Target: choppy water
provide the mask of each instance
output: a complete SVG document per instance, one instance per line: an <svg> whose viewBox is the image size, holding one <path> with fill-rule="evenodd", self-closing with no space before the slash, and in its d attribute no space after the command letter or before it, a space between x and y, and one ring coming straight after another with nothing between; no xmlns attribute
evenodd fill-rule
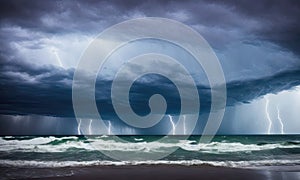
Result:
<svg viewBox="0 0 300 180"><path fill-rule="evenodd" d="M290 136L216 136L213 141L207 144L198 144L199 136L192 136L185 140L180 136L172 136L169 141L162 143L154 141L161 136L119 136L131 142L125 143L116 142L112 137L108 136L79 137L75 136L54 137L54 136L43 137L21 136L16 137L8 136L0 138L0 167L33 167L37 168L68 167L75 167L101 165L128 165L151 164L170 164L193 165L206 165L232 167L243 167L247 168L251 167L270 166L300 166L300 136L296 135ZM97 144L101 151L132 152L140 152L153 153L166 151L170 148L179 147L175 152L160 160L134 161L117 161L106 156L93 148L92 144Z"/></svg>

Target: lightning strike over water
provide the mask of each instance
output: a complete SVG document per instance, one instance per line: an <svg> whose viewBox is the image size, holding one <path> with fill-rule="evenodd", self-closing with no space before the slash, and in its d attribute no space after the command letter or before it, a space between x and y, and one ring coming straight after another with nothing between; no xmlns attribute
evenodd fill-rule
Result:
<svg viewBox="0 0 300 180"><path fill-rule="evenodd" d="M280 116L280 111L278 105L277 105L276 109L277 107L277 117L280 123L281 127L281 134L284 134L284 125Z"/></svg>
<svg viewBox="0 0 300 180"><path fill-rule="evenodd" d="M268 110L269 106L269 100L270 99L266 98L266 104L265 108L266 116L269 123L268 130L268 132L266 133L270 134L271 133L272 121L269 114Z"/></svg>
<svg viewBox="0 0 300 180"><path fill-rule="evenodd" d="M80 129L81 123L81 119L79 119L79 121L77 129L78 135L80 135L81 134Z"/></svg>
<svg viewBox="0 0 300 180"><path fill-rule="evenodd" d="M91 126L93 121L94 120L90 119L89 126L89 135L93 134L92 133L92 131Z"/></svg>
<svg viewBox="0 0 300 180"><path fill-rule="evenodd" d="M172 126L172 134L175 135L175 129L176 131L175 126L173 119L171 115L168 115L169 117L170 122Z"/></svg>
<svg viewBox="0 0 300 180"><path fill-rule="evenodd" d="M111 123L112 122L108 121L108 135L111 135Z"/></svg>

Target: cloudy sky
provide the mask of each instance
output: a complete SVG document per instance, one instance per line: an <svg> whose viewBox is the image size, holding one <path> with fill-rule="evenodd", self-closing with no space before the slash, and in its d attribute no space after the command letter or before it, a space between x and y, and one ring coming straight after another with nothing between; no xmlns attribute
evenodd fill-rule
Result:
<svg viewBox="0 0 300 180"><path fill-rule="evenodd" d="M300 133L300 124L297 111L300 107L300 26L299 22L300 12L300 3L296 1L261 1L254 3L250 1L109 1L61 1L49 0L43 1L21 0L0 1L0 114L0 134L78 134L78 124L74 116L72 104L72 83L74 71L83 52L97 35L107 28L117 23L135 18L148 17L161 17L173 19L188 25L202 35L212 47L221 63L227 84L228 95L226 112L219 133ZM165 96L168 103L168 112L176 119L180 107L179 102L178 92L172 83L163 77L152 75L139 80L133 87L130 96L133 110L141 115L149 113L147 103L150 96L154 93L160 93ZM140 130L129 127L116 117L110 98L111 74L119 65L117 61L107 65L106 73L99 75L96 85L96 94L97 104L101 106L103 118L112 124L115 133L164 133L171 128L168 118L156 127L146 130ZM197 85L201 98L200 119L206 119L210 106L210 95L207 91L206 79L204 75ZM134 47L143 47L149 45L161 48L166 46L158 42L144 42ZM197 67L187 64L188 68L194 73L203 74L201 67ZM171 47L166 50L179 58L184 56ZM201 133L204 124L202 120L195 129L195 133ZM124 51L128 54L135 53L130 50ZM180 129L176 132L182 133Z"/></svg>

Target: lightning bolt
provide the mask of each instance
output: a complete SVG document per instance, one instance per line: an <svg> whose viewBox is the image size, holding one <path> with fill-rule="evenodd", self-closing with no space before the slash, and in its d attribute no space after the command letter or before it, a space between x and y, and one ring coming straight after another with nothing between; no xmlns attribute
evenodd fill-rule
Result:
<svg viewBox="0 0 300 180"><path fill-rule="evenodd" d="M112 122L108 121L108 134L111 135L111 123Z"/></svg>
<svg viewBox="0 0 300 180"><path fill-rule="evenodd" d="M80 129L81 123L81 119L79 119L79 121L77 129L78 135L80 135L81 134Z"/></svg>
<svg viewBox="0 0 300 180"><path fill-rule="evenodd" d="M175 135L175 125L173 121L173 119L171 115L167 115L169 116L170 123L172 124L172 134Z"/></svg>
<svg viewBox="0 0 300 180"><path fill-rule="evenodd" d="M54 55L55 55L57 60L60 67L63 67L63 65L59 56L58 57L58 53L54 50L53 51Z"/></svg>
<svg viewBox="0 0 300 180"><path fill-rule="evenodd" d="M93 121L94 120L90 119L89 126L89 135L93 134L92 133L92 131L91 126Z"/></svg>
<svg viewBox="0 0 300 180"><path fill-rule="evenodd" d="M270 99L266 98L266 103L265 110L267 119L269 123L268 130L268 134L270 134L271 133L272 121L269 114L268 110L269 104L269 100Z"/></svg>
<svg viewBox="0 0 300 180"><path fill-rule="evenodd" d="M284 126L282 120L280 116L280 111L278 105L276 106L277 110L277 117L280 123L281 127L281 134L284 134Z"/></svg>

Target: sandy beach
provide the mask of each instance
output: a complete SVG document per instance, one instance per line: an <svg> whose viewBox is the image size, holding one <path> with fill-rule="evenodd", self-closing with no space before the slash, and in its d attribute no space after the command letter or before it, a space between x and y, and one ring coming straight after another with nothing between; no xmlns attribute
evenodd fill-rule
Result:
<svg viewBox="0 0 300 180"><path fill-rule="evenodd" d="M18 179L28 179L28 175L32 179L62 179L60 180L69 179L90 179L113 180L117 179L120 180L130 180L135 179L152 180L159 179L172 180L199 179L203 180L222 179L235 180L233 179L254 180L296 180L300 179L300 175L299 171L283 171L260 169L250 169L228 168L223 167L201 166L192 166L170 165L142 165L138 166L102 166L80 167L58 168L20 168L16 169L8 168L1 168L2 173L6 171L5 175L9 175L8 179L13 178L14 171L20 171L17 173L23 172L24 177L14 177Z"/></svg>

